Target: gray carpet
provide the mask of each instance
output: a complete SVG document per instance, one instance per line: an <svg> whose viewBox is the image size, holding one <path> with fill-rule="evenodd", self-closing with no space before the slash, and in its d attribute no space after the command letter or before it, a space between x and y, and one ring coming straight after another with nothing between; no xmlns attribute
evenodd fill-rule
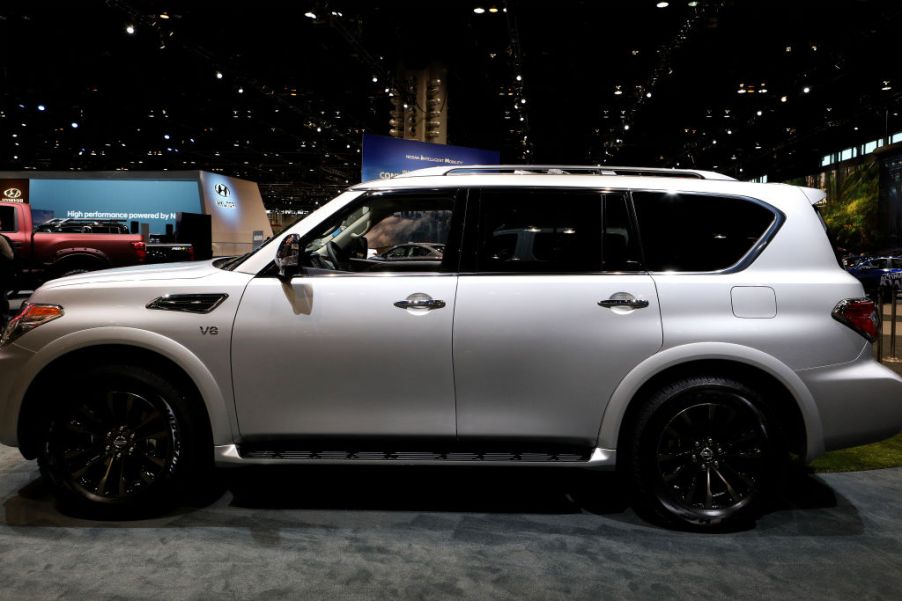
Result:
<svg viewBox="0 0 902 601"><path fill-rule="evenodd" d="M710 535L666 531L642 522L623 504L613 477L545 470L451 469L295 469L237 474L208 503L179 509L157 519L132 522L94 522L60 514L31 463L21 459L16 450L0 446L0 599L341 599L593 599L900 599L902 590L902 469L814 477L797 475L784 503L748 531Z"/></svg>

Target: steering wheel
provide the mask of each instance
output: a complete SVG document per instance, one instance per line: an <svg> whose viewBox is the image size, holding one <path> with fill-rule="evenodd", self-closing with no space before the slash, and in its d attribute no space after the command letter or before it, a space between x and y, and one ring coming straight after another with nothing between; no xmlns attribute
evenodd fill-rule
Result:
<svg viewBox="0 0 902 601"><path fill-rule="evenodd" d="M339 259L339 255L341 251L340 247L333 241L331 241L326 244L326 253L328 258L328 262L332 263L332 269L337 270L342 270L341 263Z"/></svg>

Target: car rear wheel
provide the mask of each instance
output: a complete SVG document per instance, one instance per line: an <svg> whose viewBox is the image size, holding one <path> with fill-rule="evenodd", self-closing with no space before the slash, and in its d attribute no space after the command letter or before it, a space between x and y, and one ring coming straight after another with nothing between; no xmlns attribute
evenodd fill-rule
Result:
<svg viewBox="0 0 902 601"><path fill-rule="evenodd" d="M634 424L628 461L638 509L653 519L667 524L696 529L722 529L750 523L757 515L779 471L781 443L776 421L768 417L762 396L738 381L720 377L693 377L669 384L654 393L640 411Z"/></svg>
<svg viewBox="0 0 902 601"><path fill-rule="evenodd" d="M203 441L197 418L192 413L188 396L158 374L141 367L126 365L111 365L93 368L77 379L88 383L79 392L67 394L54 405L47 426L47 435L39 457L42 474L52 485L60 500L78 510L118 515L160 510L177 501L179 496L205 467Z"/></svg>

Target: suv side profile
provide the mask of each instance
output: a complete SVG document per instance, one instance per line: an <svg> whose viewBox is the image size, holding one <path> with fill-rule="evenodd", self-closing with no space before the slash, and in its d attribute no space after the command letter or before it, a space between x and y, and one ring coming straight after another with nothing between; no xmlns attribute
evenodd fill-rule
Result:
<svg viewBox="0 0 902 601"><path fill-rule="evenodd" d="M354 186L257 250L245 256L200 262L115 269L61 278L39 288L0 339L0 441L35 459L62 501L78 507L114 511L166 506L215 466L294 464L492 465L619 470L625 475L642 516L674 526L709 530L753 519L776 485L781 463L793 455L806 462L829 450L884 439L902 430L902 379L871 358L878 318L860 283L839 266L814 205L825 197L821 191L785 185L738 182L717 173L618 167L477 166L429 169ZM444 252L430 261L387 261L372 257L371 249L425 242L444 245Z"/></svg>

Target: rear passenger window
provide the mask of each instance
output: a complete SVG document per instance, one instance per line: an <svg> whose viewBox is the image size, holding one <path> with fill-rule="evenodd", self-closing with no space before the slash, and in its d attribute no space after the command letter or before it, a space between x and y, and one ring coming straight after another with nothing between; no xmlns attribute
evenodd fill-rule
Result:
<svg viewBox="0 0 902 601"><path fill-rule="evenodd" d="M645 258L646 268L651 271L669 271L702 272L722 270L734 265L751 250L775 220L775 214L764 206L741 198L679 193L649 192L634 192L633 196Z"/></svg>
<svg viewBox="0 0 902 601"><path fill-rule="evenodd" d="M573 190L485 189L481 194L477 249L477 270L484 272L518 272L561 273L596 272L601 270L601 246L602 196L596 191Z"/></svg>

